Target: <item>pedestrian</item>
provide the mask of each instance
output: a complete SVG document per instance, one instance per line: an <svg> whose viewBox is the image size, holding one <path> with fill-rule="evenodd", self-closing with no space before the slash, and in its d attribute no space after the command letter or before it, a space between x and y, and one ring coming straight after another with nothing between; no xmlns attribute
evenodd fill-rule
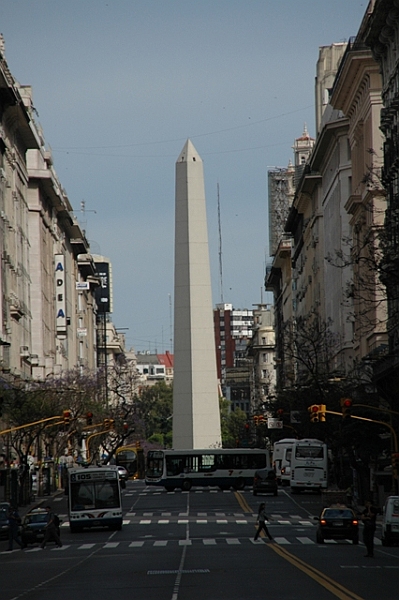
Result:
<svg viewBox="0 0 399 600"><path fill-rule="evenodd" d="M8 514L9 538L9 545L7 550L12 552L13 548L13 543L14 541L19 545L22 550L23 548L23 544L20 538L19 533L19 527L21 520L16 506L10 506Z"/></svg>
<svg viewBox="0 0 399 600"><path fill-rule="evenodd" d="M57 547L62 547L62 543L59 534L59 530L58 526L59 520L58 518L52 510L50 506L46 506L47 516L47 523L45 529L45 535L40 548L45 549L46 543L52 540L55 541Z"/></svg>
<svg viewBox="0 0 399 600"><path fill-rule="evenodd" d="M365 554L365 557L374 557L374 535L376 528L376 521L378 510L369 500L365 504L365 508L361 515L361 518L364 526L363 533L363 539L367 550L367 554Z"/></svg>
<svg viewBox="0 0 399 600"><path fill-rule="evenodd" d="M265 503L261 503L259 507L257 518L258 529L257 530L254 539L254 541L256 541L259 535L262 530L265 532L268 537L270 541L274 541L268 530L267 525L266 527L266 522L268 518L265 512Z"/></svg>

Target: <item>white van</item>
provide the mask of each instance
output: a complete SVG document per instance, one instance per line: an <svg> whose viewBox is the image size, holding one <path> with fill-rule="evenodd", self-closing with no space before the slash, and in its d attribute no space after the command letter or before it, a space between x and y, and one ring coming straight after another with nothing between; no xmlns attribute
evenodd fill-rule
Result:
<svg viewBox="0 0 399 600"><path fill-rule="evenodd" d="M382 536L381 540L383 546L388 546L399 543L399 496L389 496L386 500L383 511L382 526Z"/></svg>

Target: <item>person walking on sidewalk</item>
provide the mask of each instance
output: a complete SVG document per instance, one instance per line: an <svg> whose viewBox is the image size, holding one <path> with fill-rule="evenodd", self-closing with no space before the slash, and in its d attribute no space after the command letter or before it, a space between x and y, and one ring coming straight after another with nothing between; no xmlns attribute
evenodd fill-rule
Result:
<svg viewBox="0 0 399 600"><path fill-rule="evenodd" d="M268 530L267 525L266 527L266 522L268 518L265 512L265 503L261 503L259 507L257 519L258 528L255 535L254 540L255 541L257 540L262 530L265 532L268 537L270 541L274 541Z"/></svg>
<svg viewBox="0 0 399 600"><path fill-rule="evenodd" d="M48 512L47 519L47 523L45 529L45 535L41 547L43 550L45 547L47 542L52 540L56 542L57 547L62 547L62 543L58 531L57 522L58 520L54 512L52 511L50 506L46 506L47 514Z"/></svg>
<svg viewBox="0 0 399 600"><path fill-rule="evenodd" d="M11 506L8 513L9 538L9 542L8 551L13 551L13 543L14 541L19 545L21 549L23 549L23 545L22 541L19 536L19 529L20 519L18 511L16 506Z"/></svg>

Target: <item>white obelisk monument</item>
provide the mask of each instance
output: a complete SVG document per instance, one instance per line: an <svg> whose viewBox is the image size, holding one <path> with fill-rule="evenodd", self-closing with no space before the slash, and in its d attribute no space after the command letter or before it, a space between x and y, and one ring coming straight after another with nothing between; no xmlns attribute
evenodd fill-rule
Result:
<svg viewBox="0 0 399 600"><path fill-rule="evenodd" d="M220 417L212 302L203 165L202 161L191 141L188 139L176 163L175 224L175 273L174 296L174 357L173 412L173 449L195 449L221 446Z"/></svg>

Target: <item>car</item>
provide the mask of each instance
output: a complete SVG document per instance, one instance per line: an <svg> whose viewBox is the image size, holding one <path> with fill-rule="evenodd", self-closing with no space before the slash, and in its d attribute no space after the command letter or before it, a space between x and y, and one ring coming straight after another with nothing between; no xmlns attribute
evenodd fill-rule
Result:
<svg viewBox="0 0 399 600"><path fill-rule="evenodd" d="M260 469L255 472L253 483L253 495L255 496L259 493L270 493L277 497L278 493L278 484L275 471L272 469L264 468L266 469Z"/></svg>
<svg viewBox="0 0 399 600"><path fill-rule="evenodd" d="M359 521L354 511L350 508L344 505L332 506L323 509L319 517L314 518L319 521L316 533L316 539L317 543L323 543L327 539L339 540L350 539L355 546L359 543Z"/></svg>
<svg viewBox="0 0 399 600"><path fill-rule="evenodd" d="M1 502L0 505L0 538L8 538L9 533L8 516L10 505L8 502Z"/></svg>
<svg viewBox="0 0 399 600"><path fill-rule="evenodd" d="M44 538L46 525L48 518L48 512L42 508L36 508L26 514L22 521L21 538L23 545L25 546L29 544L42 542ZM56 532L60 535L59 525Z"/></svg>
<svg viewBox="0 0 399 600"><path fill-rule="evenodd" d="M126 487L126 481L128 480L129 476L129 474L126 468L121 465L118 465L117 467L119 475L119 479L121 483L121 487L124 488Z"/></svg>

